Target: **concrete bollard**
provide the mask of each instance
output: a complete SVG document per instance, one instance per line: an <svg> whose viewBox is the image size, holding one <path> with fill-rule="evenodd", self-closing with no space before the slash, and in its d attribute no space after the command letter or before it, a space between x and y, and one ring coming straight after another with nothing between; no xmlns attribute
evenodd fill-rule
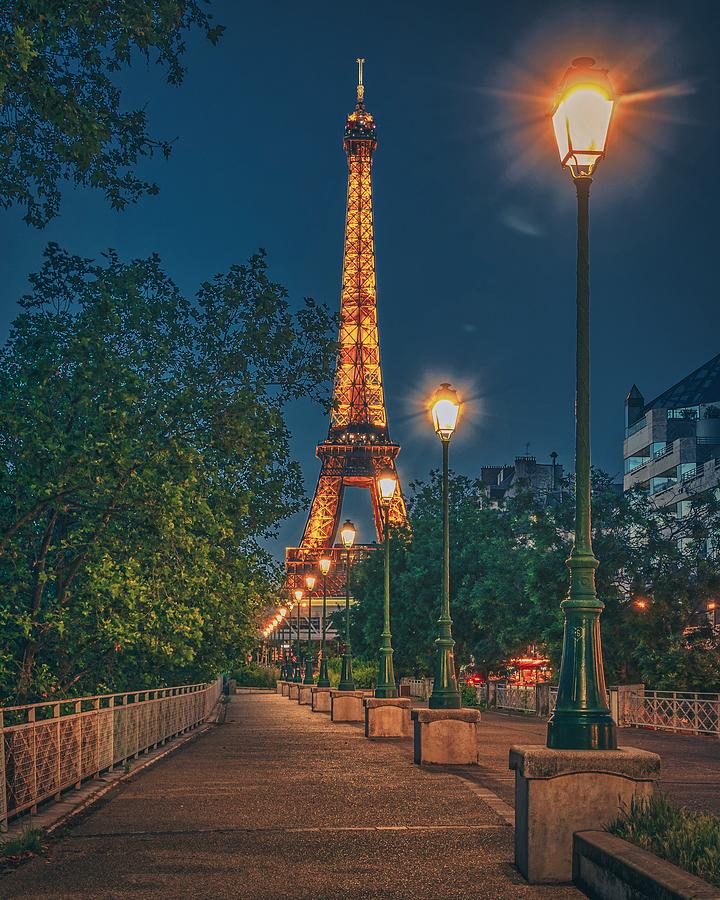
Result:
<svg viewBox="0 0 720 900"><path fill-rule="evenodd" d="M367 693L363 691L342 691L334 689L330 691L331 703L331 721L336 722L364 722L365 716L363 704L363 700Z"/></svg>
<svg viewBox="0 0 720 900"><path fill-rule="evenodd" d="M382 698L368 697L364 699L365 719L365 738L404 738L412 736L411 707L411 700L407 698Z"/></svg>
<svg viewBox="0 0 720 900"><path fill-rule="evenodd" d="M311 707L313 712L331 713L331 707L330 688L320 687L313 687L312 692L312 698Z"/></svg>
<svg viewBox="0 0 720 900"><path fill-rule="evenodd" d="M541 745L511 747L508 766L515 771L515 863L522 875L531 883L561 883L572 881L573 849L573 834L579 831L601 829L617 816L621 808L629 808L633 798L651 797L660 775L660 757L656 754L633 748L600 751L580 750L553 750Z"/></svg>
<svg viewBox="0 0 720 900"><path fill-rule="evenodd" d="M312 693L313 685L300 684L299 687L299 692L298 701L300 705L311 705L312 699Z"/></svg>
<svg viewBox="0 0 720 900"><path fill-rule="evenodd" d="M419 764L466 765L477 764L478 758L477 742L480 711L475 709L413 709L411 715L414 726L414 763Z"/></svg>

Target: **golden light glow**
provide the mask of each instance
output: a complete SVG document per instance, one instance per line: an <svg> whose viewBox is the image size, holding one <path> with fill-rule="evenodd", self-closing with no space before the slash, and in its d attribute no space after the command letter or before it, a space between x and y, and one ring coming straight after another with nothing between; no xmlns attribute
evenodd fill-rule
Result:
<svg viewBox="0 0 720 900"><path fill-rule="evenodd" d="M646 610L648 607L648 601L644 598L637 598L634 602L637 609L642 610Z"/></svg>
<svg viewBox="0 0 720 900"><path fill-rule="evenodd" d="M394 470L388 468L381 471L377 477L377 483L380 499L384 506L388 506L391 503L396 491L398 480Z"/></svg>
<svg viewBox="0 0 720 900"><path fill-rule="evenodd" d="M279 609L279 612L280 616L284 618L286 616L287 612L286 608L284 607L283 607Z"/></svg>
<svg viewBox="0 0 720 900"><path fill-rule="evenodd" d="M294 594L296 602L299 604L301 603L303 596L303 589L299 588L294 590Z"/></svg>
<svg viewBox="0 0 720 900"><path fill-rule="evenodd" d="M341 539L344 547L348 549L352 547L354 543L356 535L356 530L354 524L348 519L343 525L340 531Z"/></svg>
<svg viewBox="0 0 720 900"><path fill-rule="evenodd" d="M594 69L595 60L587 57L575 59L566 73L559 92L552 118L555 136L562 165L570 169L575 177L590 175L598 161L605 156L608 133L615 102L613 93L606 70Z"/></svg>
<svg viewBox="0 0 720 900"><path fill-rule="evenodd" d="M435 431L443 441L449 441L456 428L460 410L460 403L457 393L449 383L443 383L435 392L431 401L431 412Z"/></svg>
<svg viewBox="0 0 720 900"><path fill-rule="evenodd" d="M707 602L707 609L710 611L715 610L717 605L715 601L713 600Z"/></svg>
<svg viewBox="0 0 720 900"><path fill-rule="evenodd" d="M312 574L307 574L305 577L305 583L308 591L313 591L316 581L316 576Z"/></svg>
<svg viewBox="0 0 720 900"><path fill-rule="evenodd" d="M322 557L319 561L319 566L321 573L325 576L329 573L331 566L332 560L328 557Z"/></svg>

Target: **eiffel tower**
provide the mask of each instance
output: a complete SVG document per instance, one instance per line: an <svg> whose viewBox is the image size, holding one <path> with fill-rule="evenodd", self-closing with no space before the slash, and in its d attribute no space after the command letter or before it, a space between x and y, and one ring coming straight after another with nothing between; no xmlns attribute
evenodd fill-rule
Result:
<svg viewBox="0 0 720 900"><path fill-rule="evenodd" d="M376 482L376 474L385 468L394 469L400 445L390 442L381 373L378 331L371 172L373 154L377 146L375 120L364 106L363 59L358 59L359 73L356 108L346 119L344 145L348 163L348 180L340 313L339 346L334 384L332 413L327 439L317 445L316 454L322 463L319 479L300 546L285 550L288 588L304 587L304 573L316 569L320 554L331 554L333 563L328 581L328 593L336 598L344 593L346 577L345 550L335 545L345 486L363 487L370 491L377 539L383 539L383 521ZM405 503L399 485L388 514L391 525L406 523ZM373 545L358 545L353 552L357 555L367 554ZM322 595L320 582L312 595Z"/></svg>

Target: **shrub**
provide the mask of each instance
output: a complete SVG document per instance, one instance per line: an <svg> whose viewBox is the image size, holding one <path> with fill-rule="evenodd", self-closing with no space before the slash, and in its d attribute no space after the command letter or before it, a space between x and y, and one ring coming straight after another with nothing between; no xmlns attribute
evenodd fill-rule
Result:
<svg viewBox="0 0 720 900"><path fill-rule="evenodd" d="M231 677L235 679L238 686L242 686L266 688L274 688L280 676L279 669L272 667L266 667L260 666L254 663L251 663L235 671Z"/></svg>
<svg viewBox="0 0 720 900"><path fill-rule="evenodd" d="M355 683L357 689L367 689L372 688L375 684L377 672L375 661L368 661L362 658L353 658L353 676ZM342 657L334 657L328 659L328 669L331 685L334 689L338 686L342 667Z"/></svg>
<svg viewBox="0 0 720 900"><path fill-rule="evenodd" d="M461 686L461 695L462 705L465 707L473 707L480 708L481 704L479 700L477 690L473 687L463 684Z"/></svg>
<svg viewBox="0 0 720 900"><path fill-rule="evenodd" d="M656 793L651 799L632 800L629 810L624 810L606 829L611 833L649 851L691 873L710 882L716 886L720 886L720 818L712 814L692 811L678 806L661 794Z"/></svg>

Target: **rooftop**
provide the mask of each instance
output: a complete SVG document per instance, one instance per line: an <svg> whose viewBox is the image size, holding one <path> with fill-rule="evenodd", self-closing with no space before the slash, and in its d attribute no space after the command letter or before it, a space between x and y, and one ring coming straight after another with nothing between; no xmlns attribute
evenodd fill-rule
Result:
<svg viewBox="0 0 720 900"><path fill-rule="evenodd" d="M720 353L653 400L645 405L645 409L666 408L670 409L709 403L720 401Z"/></svg>

